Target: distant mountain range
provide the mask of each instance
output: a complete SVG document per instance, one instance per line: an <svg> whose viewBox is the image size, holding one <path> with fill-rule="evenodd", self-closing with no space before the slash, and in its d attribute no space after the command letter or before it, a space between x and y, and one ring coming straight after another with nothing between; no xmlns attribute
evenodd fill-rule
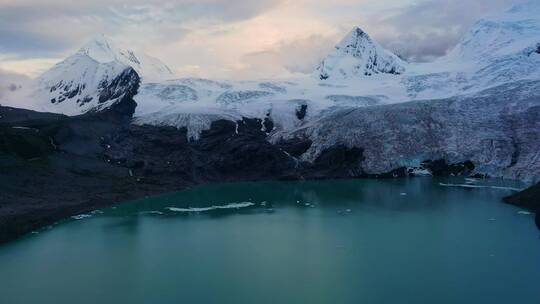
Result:
<svg viewBox="0 0 540 304"><path fill-rule="evenodd" d="M217 81L205 79L175 79L170 69L157 59L120 48L103 36L98 37L39 77L30 96L34 110L72 115L103 111L116 104L129 92L137 104L133 117L133 123L143 125L186 127L190 138L195 140L217 120L228 120L234 122L247 118L273 121L272 130L267 130L268 140L273 142L292 137L308 137L314 144L301 158L307 160L313 159L328 145L342 144L366 147L374 143L358 142L357 133L396 131L408 124L407 120L390 123L395 117L380 116L382 130L366 130L335 123L334 119L342 123L348 119L337 118L344 113L364 113L397 109L421 107L425 109L444 103L448 116L438 112L441 120L454 119L454 124L448 132L462 131L458 119L481 120L488 116L527 112L537 106L538 84L540 80L540 3L533 1L526 4L518 5L499 15L485 17L474 25L453 50L443 57L429 63L406 62L384 48L359 27L355 27L320 64L311 75L301 78L266 81ZM401 165L419 167L422 159L442 158L454 161L475 160L486 167L478 172L499 176L533 179L540 179L540 157L516 151L522 143L510 129L501 133L499 129L473 135L480 142L470 144L479 146L484 139L493 141L485 148L497 150L500 143L505 142L503 151L518 158L510 161L512 166L492 155L478 156L486 152L470 151L456 142L446 142L453 137L464 134L444 135L444 141L437 140L426 147L419 146L393 152L373 150L377 157L371 164L381 164L380 157L386 157L384 166L369 166L369 173L384 172ZM425 132L443 126L432 116L432 122L408 126ZM472 109L476 100L485 99L498 102L483 109ZM522 158L526 158L527 166L536 168L529 172L516 169ZM451 117L452 111L462 111L463 117ZM399 146L401 138L397 135L393 139ZM533 118L531 127L538 127ZM330 124L333 130L325 130Z"/></svg>

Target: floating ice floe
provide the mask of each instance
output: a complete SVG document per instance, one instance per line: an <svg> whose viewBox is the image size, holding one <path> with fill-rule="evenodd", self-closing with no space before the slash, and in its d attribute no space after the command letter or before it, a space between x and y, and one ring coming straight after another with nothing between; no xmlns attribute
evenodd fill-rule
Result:
<svg viewBox="0 0 540 304"><path fill-rule="evenodd" d="M533 213L526 211L520 211L516 213L519 213L517 214L524 215L530 215Z"/></svg>
<svg viewBox="0 0 540 304"><path fill-rule="evenodd" d="M413 169L409 172L412 174L416 176L432 176L432 172L430 170L423 168L411 168Z"/></svg>
<svg viewBox="0 0 540 304"><path fill-rule="evenodd" d="M474 178L465 178L465 183L468 184L474 184L478 182L478 180Z"/></svg>
<svg viewBox="0 0 540 304"><path fill-rule="evenodd" d="M163 215L164 213L160 211L143 211L138 213L141 215Z"/></svg>
<svg viewBox="0 0 540 304"><path fill-rule="evenodd" d="M455 184L443 183L439 183L440 186L447 187L453 187L472 188L486 188L502 190L522 191L524 189L520 188L511 187L497 186L482 185L462 184Z"/></svg>
<svg viewBox="0 0 540 304"><path fill-rule="evenodd" d="M399 194L402 196L406 196L408 194L404 192L403 192Z"/></svg>
<svg viewBox="0 0 540 304"><path fill-rule="evenodd" d="M79 214L81 215L76 215L71 217L71 218L76 220L80 220L92 217L92 215L88 214Z"/></svg>
<svg viewBox="0 0 540 304"><path fill-rule="evenodd" d="M350 209L347 209L343 210L339 210L338 209L337 214L344 215L352 212L352 210Z"/></svg>
<svg viewBox="0 0 540 304"><path fill-rule="evenodd" d="M20 126L13 126L12 129L30 130L33 130L38 131L38 129L28 127Z"/></svg>
<svg viewBox="0 0 540 304"><path fill-rule="evenodd" d="M203 212L221 209L237 209L249 207L253 206L256 204L249 202L242 202L240 203L233 203L225 205L217 206L204 207L194 208L189 207L187 208L167 207L166 209L170 211L177 212Z"/></svg>

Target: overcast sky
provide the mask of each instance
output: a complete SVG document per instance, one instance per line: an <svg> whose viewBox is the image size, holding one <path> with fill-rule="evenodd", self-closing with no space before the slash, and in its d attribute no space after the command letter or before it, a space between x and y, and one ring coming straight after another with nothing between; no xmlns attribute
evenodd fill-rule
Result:
<svg viewBox="0 0 540 304"><path fill-rule="evenodd" d="M101 32L119 43L161 59L180 76L241 79L282 77L297 73L310 73L319 61L353 26L358 25L387 48L413 61L426 61L442 55L457 42L463 33L472 23L486 14L495 13L521 1L515 0L265 0L91 0L0 0L0 78L15 73L35 76L78 49L86 41Z"/></svg>

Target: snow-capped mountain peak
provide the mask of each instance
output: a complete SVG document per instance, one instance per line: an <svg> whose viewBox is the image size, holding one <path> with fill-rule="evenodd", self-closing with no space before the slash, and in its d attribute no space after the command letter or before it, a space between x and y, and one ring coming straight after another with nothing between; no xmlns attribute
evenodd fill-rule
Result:
<svg viewBox="0 0 540 304"><path fill-rule="evenodd" d="M91 58L100 63L107 63L115 61L133 68L143 80L164 80L172 78L173 74L170 68L158 59L139 52L136 52L130 49L119 48L113 41L104 35L101 34L88 41L76 54L86 55Z"/></svg>
<svg viewBox="0 0 540 304"><path fill-rule="evenodd" d="M371 76L375 74L402 74L405 70L407 64L394 54L384 48L371 38L368 34L358 27L354 27L344 39L334 47L336 49L323 60L317 69L316 76L322 80L331 79L341 79L358 76Z"/></svg>
<svg viewBox="0 0 540 304"><path fill-rule="evenodd" d="M124 51L115 46L114 42L101 35L91 40L76 52L51 68L37 78L32 98L36 100L38 110L75 115L84 113L91 110L95 110L108 107L118 101L125 93L134 94L140 80L140 75L147 75L149 70L152 75L155 70L152 65L148 68L138 60L136 55L130 51Z"/></svg>
<svg viewBox="0 0 540 304"><path fill-rule="evenodd" d="M374 43L370 36L359 27L355 26L348 34L335 48L342 51L343 53L350 54L354 56L362 56L362 54L366 48L374 46Z"/></svg>
<svg viewBox="0 0 540 304"><path fill-rule="evenodd" d="M540 2L536 1L532 1L516 5L503 13L485 17L476 22L472 27L465 35L455 49L451 51L447 57L452 60L467 61L484 62L510 55L519 53L526 49L535 47L540 41Z"/></svg>
<svg viewBox="0 0 540 304"><path fill-rule="evenodd" d="M73 115L84 113L93 109L106 107L110 104L114 104L124 93L134 93L132 89L138 87L140 81L144 82L153 81L162 81L173 77L171 70L159 60L142 53L137 53L129 49L120 48L111 40L103 35L98 35L89 41L75 53L53 67L37 78L35 91L33 95L38 102L38 110L57 112Z"/></svg>
<svg viewBox="0 0 540 304"><path fill-rule="evenodd" d="M514 15L514 16L518 15L522 17L528 15L532 17L533 19L537 19L538 18L538 14L540 14L540 3L536 0L531 0L526 2L518 4L517 4L510 8L506 13L506 15Z"/></svg>
<svg viewBox="0 0 540 304"><path fill-rule="evenodd" d="M120 51L115 47L113 42L109 39L103 35L98 35L89 41L82 47L81 47L77 53L80 54L86 55L100 63L105 63L117 60L117 55Z"/></svg>

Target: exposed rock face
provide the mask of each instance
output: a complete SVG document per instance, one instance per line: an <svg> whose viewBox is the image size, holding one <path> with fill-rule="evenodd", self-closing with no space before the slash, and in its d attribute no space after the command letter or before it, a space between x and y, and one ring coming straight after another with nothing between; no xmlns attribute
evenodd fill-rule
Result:
<svg viewBox="0 0 540 304"><path fill-rule="evenodd" d="M99 86L100 90L99 97L99 102L102 103L112 100L117 99L125 95L132 97L136 94L139 87L140 79L137 73L132 68L128 68L123 71L116 77L111 80L110 81L106 79L102 80Z"/></svg>
<svg viewBox="0 0 540 304"><path fill-rule="evenodd" d="M540 183L539 183L525 190L504 198L504 201L509 204L515 205L532 210L538 214L540 214ZM536 219L538 226L538 215Z"/></svg>
<svg viewBox="0 0 540 304"><path fill-rule="evenodd" d="M300 120L302 120L306 117L308 106L307 104L302 104L296 109L295 113L296 117Z"/></svg>
<svg viewBox="0 0 540 304"><path fill-rule="evenodd" d="M462 163L455 163L449 164L445 159L441 159L433 161L430 160L422 162L421 168L429 170L433 175L438 176L451 176L468 175L473 173L475 166L471 161L466 161Z"/></svg>
<svg viewBox="0 0 540 304"><path fill-rule="evenodd" d="M105 140L104 144L107 148L103 154L109 162L130 168L135 175L159 177L163 174L178 174L191 181L197 182L272 179L279 179L293 172L295 165L295 161L278 148L267 141L265 132L261 131L261 121L246 119L238 123L238 128L235 123L225 120L214 121L209 130L203 131L199 139L195 141L188 141L186 128L180 130L171 127L133 126Z"/></svg>
<svg viewBox="0 0 540 304"><path fill-rule="evenodd" d="M125 90L121 88L119 86L126 83L120 80L125 79L127 74L137 74L132 68L116 62L99 63L84 55L79 55L70 57L59 63L38 78L36 91L32 97L40 100L47 99L52 107L46 107L44 104L40 106L46 109L50 108L59 109L54 112L60 112L70 115L75 115L84 113L107 105L106 102L111 101L119 96L112 93Z"/></svg>
<svg viewBox="0 0 540 304"><path fill-rule="evenodd" d="M277 146L282 150L294 157L297 158L304 154L311 146L312 145L312 141L308 139L300 138L291 138L287 139L283 139L278 142L277 141Z"/></svg>
<svg viewBox="0 0 540 304"><path fill-rule="evenodd" d="M132 98L136 94L139 84L139 79L137 74L131 69L127 69L104 88L110 98L116 101L108 107L106 111L91 111L85 114L68 118L55 123L44 126L44 130L49 134L52 140L58 145L60 150L66 152L81 156L94 157L100 154L102 150L101 143L102 139L109 134L116 132L125 128L130 124L136 105Z"/></svg>
<svg viewBox="0 0 540 304"><path fill-rule="evenodd" d="M344 145L338 145L325 150L310 164L307 166L305 175L309 178L319 178L323 179L330 178L357 177L366 176L360 166L360 164L363 159L363 150L355 147L348 147Z"/></svg>

